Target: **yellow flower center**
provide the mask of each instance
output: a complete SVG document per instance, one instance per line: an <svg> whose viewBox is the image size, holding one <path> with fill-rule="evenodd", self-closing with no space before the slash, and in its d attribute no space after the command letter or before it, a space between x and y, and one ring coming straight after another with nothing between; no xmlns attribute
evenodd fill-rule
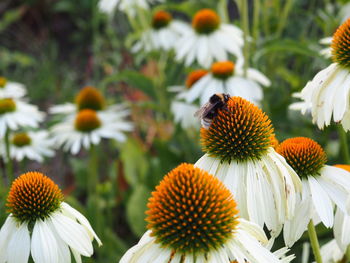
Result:
<svg viewBox="0 0 350 263"><path fill-rule="evenodd" d="M192 71L187 77L186 82L186 86L187 88L191 88L195 83L208 73L208 71L206 70L200 69L198 70Z"/></svg>
<svg viewBox="0 0 350 263"><path fill-rule="evenodd" d="M83 132L90 132L96 129L101 126L101 122L96 112L96 111L89 109L83 109L85 110L81 110L77 115L75 121L75 128L80 131Z"/></svg>
<svg viewBox="0 0 350 263"><path fill-rule="evenodd" d="M55 211L59 209L60 205L63 200L63 196L59 188L51 179L39 172L30 172L23 174L14 181L13 181L7 200L8 212L12 214L15 218L21 222L35 222L38 218L43 220L51 215Z"/></svg>
<svg viewBox="0 0 350 263"><path fill-rule="evenodd" d="M14 134L13 139L12 137L12 142L15 146L20 147L26 146L31 144L31 139L27 133L23 132L19 133Z"/></svg>
<svg viewBox="0 0 350 263"><path fill-rule="evenodd" d="M214 77L225 80L226 79L233 75L234 69L234 63L233 63L229 61L225 61L223 62L217 62L212 65L211 70L212 73Z"/></svg>
<svg viewBox="0 0 350 263"><path fill-rule="evenodd" d="M349 172L350 172L350 165L340 164L336 164L338 165L334 165L334 167L340 168Z"/></svg>
<svg viewBox="0 0 350 263"><path fill-rule="evenodd" d="M157 187L149 201L147 214L148 228L152 230L152 235L161 246L170 248L175 251L181 253L202 253L212 249L218 249L231 237L238 224L238 212L235 202L231 193L220 180L209 174L205 171L195 167L191 164L182 164L167 174Z"/></svg>
<svg viewBox="0 0 350 263"><path fill-rule="evenodd" d="M16 109L16 104L13 99L9 98L2 98L4 99L0 99L0 115L3 114L10 112L14 112Z"/></svg>
<svg viewBox="0 0 350 263"><path fill-rule="evenodd" d="M277 152L285 158L287 162L296 172L300 177L304 177L313 176L319 175L320 170L325 164L327 160L326 154L320 145L312 139L304 137L294 137L296 138L291 138L284 141L277 147Z"/></svg>
<svg viewBox="0 0 350 263"><path fill-rule="evenodd" d="M97 111L101 110L104 108L105 104L105 99L101 92L95 88L90 86L86 86L80 91L76 97L76 103L79 110L86 109L91 109Z"/></svg>
<svg viewBox="0 0 350 263"><path fill-rule="evenodd" d="M350 18L340 26L338 28L334 34L331 46L332 52L332 57L333 61L338 63L343 66L347 68L350 68Z"/></svg>
<svg viewBox="0 0 350 263"><path fill-rule="evenodd" d="M152 23L152 27L157 30L165 27L171 22L172 18L171 14L165 11L157 11L153 16Z"/></svg>
<svg viewBox="0 0 350 263"><path fill-rule="evenodd" d="M212 122L209 129L201 128L201 140L203 151L207 152L210 156L214 156L219 158L223 161L230 162L233 160L239 161L256 160L260 159L262 155L266 153L267 149L272 146L273 130L271 122L266 114L262 110L252 103L240 97L232 97L227 103L226 107L219 110L217 116L213 118Z"/></svg>
<svg viewBox="0 0 350 263"><path fill-rule="evenodd" d="M196 13L192 21L192 26L196 31L197 33L202 34L209 34L213 32L219 27L220 23L220 19L216 12L210 9L202 9Z"/></svg>
<svg viewBox="0 0 350 263"><path fill-rule="evenodd" d="M5 86L7 82L7 79L3 77L0 76L0 88L6 87Z"/></svg>

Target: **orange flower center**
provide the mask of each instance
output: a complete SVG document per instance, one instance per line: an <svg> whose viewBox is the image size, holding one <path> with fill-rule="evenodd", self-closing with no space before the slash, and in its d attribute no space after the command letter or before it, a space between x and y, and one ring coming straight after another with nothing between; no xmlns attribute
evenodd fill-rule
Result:
<svg viewBox="0 0 350 263"><path fill-rule="evenodd" d="M89 109L83 109L85 110L81 110L77 115L75 121L75 128L80 131L83 132L90 132L96 129L101 126L101 122L96 112L96 111Z"/></svg>
<svg viewBox="0 0 350 263"><path fill-rule="evenodd" d="M199 70L192 71L187 77L186 82L186 86L187 88L191 88L196 82L208 73L208 71L203 69L199 69Z"/></svg>
<svg viewBox="0 0 350 263"><path fill-rule="evenodd" d="M280 144L277 148L277 152L285 158L287 162L296 172L300 177L304 177L313 176L319 175L320 170L325 164L327 160L326 154L320 145L312 139L304 137L294 137L286 140Z"/></svg>
<svg viewBox="0 0 350 263"><path fill-rule="evenodd" d="M0 115L3 114L10 112L14 112L16 109L16 104L14 100L10 98L3 98L5 99L0 99Z"/></svg>
<svg viewBox="0 0 350 263"><path fill-rule="evenodd" d="M147 214L148 228L152 230L152 234L163 247L168 247L181 253L199 253L218 248L222 246L232 235L238 224L238 212L235 202L231 193L220 180L209 174L205 171L195 167L191 164L182 164L167 174L157 187L149 201Z"/></svg>
<svg viewBox="0 0 350 263"><path fill-rule="evenodd" d="M0 88L6 87L5 86L7 82L7 79L3 77L0 76Z"/></svg>
<svg viewBox="0 0 350 263"><path fill-rule="evenodd" d="M63 198L61 191L57 185L49 178L41 173L37 172L30 172L23 174L13 182L7 199L7 204L8 210L15 218L21 222L35 222L38 218L43 220L48 217L59 208Z"/></svg>
<svg viewBox="0 0 350 263"><path fill-rule="evenodd" d="M219 27L220 23L220 19L216 12L210 9L202 9L196 13L192 21L192 25L196 32L200 34L209 34L213 32Z"/></svg>
<svg viewBox="0 0 350 263"><path fill-rule="evenodd" d="M159 11L155 13L152 20L152 27L157 30L165 27L171 22L172 18L171 14L165 11Z"/></svg>
<svg viewBox="0 0 350 263"><path fill-rule="evenodd" d="M331 46L332 50L332 57L333 61L338 63L343 66L347 68L350 68L350 18L340 26L338 28L334 34Z"/></svg>
<svg viewBox="0 0 350 263"><path fill-rule="evenodd" d="M226 107L218 111L217 116L213 118L212 122L209 129L201 128L201 142L203 150L211 156L219 157L223 161L230 162L233 160L240 161L255 160L260 159L262 155L266 152L268 148L272 146L273 129L270 121L268 117L262 110L252 103L240 97L232 97L227 103Z"/></svg>
<svg viewBox="0 0 350 263"><path fill-rule="evenodd" d="M105 99L101 93L100 91L95 88L90 86L86 86L79 92L75 99L77 106L79 110L86 109L90 109L98 111L103 109L105 105Z"/></svg>
<svg viewBox="0 0 350 263"><path fill-rule="evenodd" d="M15 146L20 147L21 147L32 144L31 143L31 139L27 133L23 132L19 133L14 134L13 139L12 137L12 142Z"/></svg>
<svg viewBox="0 0 350 263"><path fill-rule="evenodd" d="M225 61L223 62L219 62L213 63L212 68L211 66L211 71L214 77L221 79L226 79L233 75L234 69L234 63L233 63L229 61Z"/></svg>

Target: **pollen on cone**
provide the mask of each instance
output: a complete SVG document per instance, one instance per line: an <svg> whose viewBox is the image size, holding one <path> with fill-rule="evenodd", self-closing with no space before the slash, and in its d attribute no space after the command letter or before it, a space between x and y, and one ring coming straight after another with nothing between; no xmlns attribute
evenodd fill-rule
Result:
<svg viewBox="0 0 350 263"><path fill-rule="evenodd" d="M198 253L203 252L220 247L233 235L238 223L237 216L238 212L235 202L231 193L220 180L205 171L195 167L191 164L182 164L167 174L157 187L149 201L147 214L148 228L152 231L152 235L161 246L170 248L182 253Z"/></svg>

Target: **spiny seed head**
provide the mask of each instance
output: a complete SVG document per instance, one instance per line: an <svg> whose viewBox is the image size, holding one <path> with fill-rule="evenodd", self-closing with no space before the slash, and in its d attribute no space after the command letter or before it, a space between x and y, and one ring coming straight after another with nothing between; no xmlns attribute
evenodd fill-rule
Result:
<svg viewBox="0 0 350 263"><path fill-rule="evenodd" d="M349 172L350 172L350 165L340 164L336 164L338 165L334 165L334 167L340 168Z"/></svg>
<svg viewBox="0 0 350 263"><path fill-rule="evenodd" d="M12 214L19 222L34 222L39 219L43 220L48 217L59 208L61 203L63 200L63 196L59 188L51 179L39 172L30 172L23 174L14 181L13 181L7 200L7 204L8 212Z"/></svg>
<svg viewBox="0 0 350 263"><path fill-rule="evenodd" d="M229 61L224 61L222 62L217 62L212 64L211 71L214 77L225 80L226 79L233 75L234 71L234 63Z"/></svg>
<svg viewBox="0 0 350 263"><path fill-rule="evenodd" d="M153 16L152 23L152 27L157 30L165 27L171 22L172 18L171 14L165 11L164 11L160 10L162 11L157 11Z"/></svg>
<svg viewBox="0 0 350 263"><path fill-rule="evenodd" d="M15 146L20 147L26 146L31 144L31 140L30 136L26 133L25 132L21 132L19 133L15 133L12 138L12 142Z"/></svg>
<svg viewBox="0 0 350 263"><path fill-rule="evenodd" d="M87 86L86 86L79 92L75 99L77 106L79 110L87 109L91 109L97 111L102 110L105 106L105 99L101 92L97 89L95 87Z"/></svg>
<svg viewBox="0 0 350 263"><path fill-rule="evenodd" d="M295 171L299 176L299 177L306 178L309 176L314 176L319 175L321 169L325 164L327 160L326 154L320 145L312 139L304 137L294 137L296 138L291 138L284 141L277 147L277 152L285 158L287 162Z"/></svg>
<svg viewBox="0 0 350 263"><path fill-rule="evenodd" d="M200 70L195 70L188 74L186 81L186 86L187 88L191 88L194 84L208 73L208 71L203 69L198 69Z"/></svg>
<svg viewBox="0 0 350 263"><path fill-rule="evenodd" d="M232 238L238 223L238 211L234 200L231 193L220 180L209 174L205 171L195 167L191 164L182 164L167 174L157 187L149 201L147 215L148 226L156 240L163 247L167 247L177 252L184 253L201 253L221 247L228 239Z"/></svg>
<svg viewBox="0 0 350 263"><path fill-rule="evenodd" d="M2 88L6 86L7 80L5 77L0 76L0 88Z"/></svg>
<svg viewBox="0 0 350 263"><path fill-rule="evenodd" d="M101 122L96 112L96 111L89 109L84 109L77 113L77 115L75 121L75 126L76 130L78 130L82 132L90 132L96 129L101 126Z"/></svg>
<svg viewBox="0 0 350 263"><path fill-rule="evenodd" d="M4 99L0 99L0 115L3 114L10 112L14 112L16 109L16 104L14 100L10 98L2 98Z"/></svg>
<svg viewBox="0 0 350 263"><path fill-rule="evenodd" d="M234 160L238 161L259 160L272 144L271 140L273 133L271 122L266 114L262 110L252 103L240 97L231 97L226 106L219 110L217 116L213 118L211 125L208 129L202 128L201 131L201 142L203 150L211 156L220 158L222 162L227 162L229 163Z"/></svg>
<svg viewBox="0 0 350 263"><path fill-rule="evenodd" d="M334 34L331 46L332 52L332 57L333 61L345 67L350 69L350 18L340 26L338 28Z"/></svg>
<svg viewBox="0 0 350 263"><path fill-rule="evenodd" d="M202 9L195 14L192 21L192 26L198 34L209 34L213 32L219 27L220 23L220 19L216 12L210 9Z"/></svg>

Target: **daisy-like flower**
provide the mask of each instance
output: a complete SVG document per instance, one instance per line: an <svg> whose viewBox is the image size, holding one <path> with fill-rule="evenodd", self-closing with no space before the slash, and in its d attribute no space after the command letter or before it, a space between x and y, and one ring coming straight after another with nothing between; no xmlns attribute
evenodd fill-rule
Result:
<svg viewBox="0 0 350 263"><path fill-rule="evenodd" d="M332 115L335 122L340 122L346 131L350 130L350 108L349 104L350 88L350 43L349 39L350 35L350 18L345 23L340 26L334 34L331 47L333 63L325 69L316 74L313 80L308 83L301 92L301 96L305 103L302 109L303 114L309 109L309 105L311 105L311 111L313 122L317 124L320 129L331 124Z"/></svg>
<svg viewBox="0 0 350 263"><path fill-rule="evenodd" d="M110 139L114 139L118 141L123 141L127 138L123 132L132 131L132 124L124 119L129 113L129 112L125 110L118 113L98 112L91 109L82 109L72 118L68 118L57 124L52 127L53 138L58 146L63 146L64 151L69 151L73 154L77 154L82 147L89 149L91 145L98 144L102 138Z"/></svg>
<svg viewBox="0 0 350 263"><path fill-rule="evenodd" d="M239 263L261 263L282 262L262 245L268 242L263 230L256 225L238 217L236 203L231 193L220 180L206 172L189 164L182 164L166 175L154 192L149 200L147 214L148 230L141 239L139 243L127 251L119 263L149 263L153 262L164 263L196 262L211 263L229 263L235 260Z"/></svg>
<svg viewBox="0 0 350 263"><path fill-rule="evenodd" d="M136 9L139 8L148 10L150 8L150 4L153 4L157 2L162 2L165 0L100 0L98 4L99 10L104 13L111 15L114 11L117 8L122 11L131 15L131 16L135 16L136 14Z"/></svg>
<svg viewBox="0 0 350 263"><path fill-rule="evenodd" d="M0 231L0 263L25 263L30 262L30 255L35 263L56 263L58 262L67 263L71 262L70 250L72 253L76 262L81 262L81 255L89 257L93 254L93 249L92 242L94 238L101 246L101 242L93 230L86 218L76 210L63 201L63 196L58 186L49 177L37 172L28 172L17 178L12 184L7 200L7 206L10 213Z"/></svg>
<svg viewBox="0 0 350 263"><path fill-rule="evenodd" d="M43 161L45 157L50 157L54 156L54 149L53 151L54 144L54 140L49 137L49 133L46 131L30 131L26 132L17 132L10 135L10 155L12 159L16 159L19 162L26 158L40 162L44 162ZM4 157L6 155L6 148L3 144L1 149Z"/></svg>
<svg viewBox="0 0 350 263"><path fill-rule="evenodd" d="M310 221L314 216L314 212L324 225L329 228L333 226L334 220L334 205L339 209L345 213L347 212L346 204L350 193L350 173L342 169L335 167L326 165L326 154L320 145L311 139L303 137L298 137L284 140L277 148L277 152L283 156L287 162L296 172L302 181L303 189L301 194L297 196L297 209L294 217L286 222L284 228L284 239L287 246L292 246L301 236L306 229Z"/></svg>
<svg viewBox="0 0 350 263"><path fill-rule="evenodd" d="M180 36L180 35L189 30L188 26L184 23L179 21L173 20L171 14L165 11L158 11L153 15L152 22L152 27L142 33L141 38L132 48L132 52L136 53L142 50L149 52L153 51L162 50L168 51L174 47Z"/></svg>
<svg viewBox="0 0 350 263"><path fill-rule="evenodd" d="M199 106L193 104L186 101L187 94L194 84L208 73L208 71L201 69L190 72L187 77L186 81L184 86L173 86L169 87L169 92L176 92L177 94L174 100L171 105L171 110L174 116L175 123L180 123L182 128L186 129L190 127L199 127L198 119L193 115L199 110Z"/></svg>
<svg viewBox="0 0 350 263"><path fill-rule="evenodd" d="M218 177L234 194L242 217L258 224L261 228L265 224L273 236L278 235L285 221L294 215L295 209L296 193L301 191L301 182L298 176L286 162L284 158L275 151L273 147L276 142L271 122L264 112L255 105L240 97L232 97L224 108L220 109L208 129L201 128L201 140L203 151L207 153L197 161L195 165Z"/></svg>
<svg viewBox="0 0 350 263"><path fill-rule="evenodd" d="M224 61L222 62L217 62L212 65L210 72L193 85L193 86L189 91L186 98L189 103L199 98L201 104L205 104L214 93L227 93L233 96L239 96L257 104L263 99L263 92L260 85L269 86L271 82L261 73L254 69L249 69L247 73L247 78L243 77L243 68L235 68L235 63L228 61Z"/></svg>
<svg viewBox="0 0 350 263"><path fill-rule="evenodd" d="M11 82L9 81L5 78L0 76L0 98L20 98L26 95L27 92L25 87L23 84L15 82Z"/></svg>
<svg viewBox="0 0 350 263"><path fill-rule="evenodd" d="M39 123L43 121L45 115L42 111L41 113L36 106L29 104L19 99L11 98L0 98L0 138L2 138L5 134L8 129L13 130L17 130L22 127L30 127L34 128L38 127Z"/></svg>
<svg viewBox="0 0 350 263"><path fill-rule="evenodd" d="M179 61L184 61L187 67L196 61L203 67L207 68L215 61L223 61L228 60L228 54L233 54L238 58L242 58L243 32L239 28L233 25L221 23L219 16L215 11L208 9L202 9L195 14L192 21L192 29L186 30L179 40L175 47L176 53L176 59Z"/></svg>

